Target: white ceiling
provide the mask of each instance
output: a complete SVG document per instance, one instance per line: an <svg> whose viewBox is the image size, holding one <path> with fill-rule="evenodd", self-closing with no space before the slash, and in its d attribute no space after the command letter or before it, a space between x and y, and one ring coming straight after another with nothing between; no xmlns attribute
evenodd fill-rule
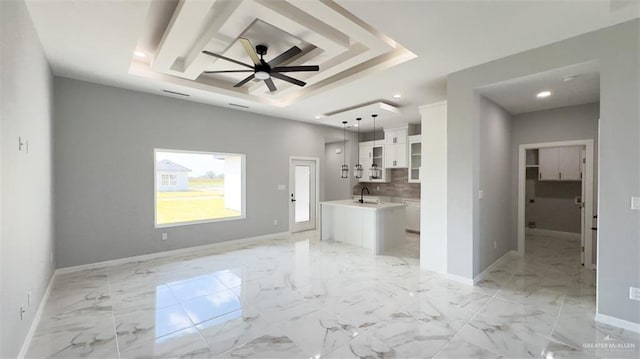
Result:
<svg viewBox="0 0 640 359"><path fill-rule="evenodd" d="M401 116L395 121L418 122L418 106L442 100L446 95L446 74L638 17L640 12L638 3L618 0L530 1L416 1L356 1L336 0L339 5L382 35L394 40L419 57L388 69L377 69L349 79L322 91L301 97L286 107L249 100L231 92L214 92L201 85L167 80L165 75L142 77L129 74L133 52L138 47L157 43L161 40L158 34L168 23L147 21L169 12L166 3L179 5L180 1L166 0L152 3L148 0L115 1L57 0L27 0L27 5L53 71L57 75L226 107L231 103L249 106L248 111L318 124L315 116L378 101L392 103L401 107ZM191 94L188 98L162 93L163 89ZM395 93L403 94L400 99L391 99ZM309 0L291 1L296 4Z"/></svg>
<svg viewBox="0 0 640 359"><path fill-rule="evenodd" d="M599 102L600 92L600 82L599 65L597 61L592 61L549 71L494 84L478 89L479 93L488 98L512 114L516 114L590 103ZM548 97L538 99L536 95L543 91L548 91L552 94ZM576 76L569 80L569 76Z"/></svg>

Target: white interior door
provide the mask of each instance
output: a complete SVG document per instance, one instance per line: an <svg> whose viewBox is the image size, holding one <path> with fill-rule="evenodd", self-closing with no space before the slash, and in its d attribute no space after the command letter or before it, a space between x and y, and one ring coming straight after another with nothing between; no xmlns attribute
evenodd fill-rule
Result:
<svg viewBox="0 0 640 359"><path fill-rule="evenodd" d="M295 232L316 229L316 210L317 204L316 181L316 161L312 160L302 160L292 159L290 165L290 228L291 232Z"/></svg>
<svg viewBox="0 0 640 359"><path fill-rule="evenodd" d="M581 212L581 229L580 233L581 243L581 264L585 266L585 262L591 263L591 258L585 258L586 252L585 254L586 231L585 227L587 219L590 219L590 214L586 213L585 203L586 199L586 180L583 179L581 182L581 203L579 204ZM580 173L585 173L586 161L586 148L583 146L579 146L579 169Z"/></svg>

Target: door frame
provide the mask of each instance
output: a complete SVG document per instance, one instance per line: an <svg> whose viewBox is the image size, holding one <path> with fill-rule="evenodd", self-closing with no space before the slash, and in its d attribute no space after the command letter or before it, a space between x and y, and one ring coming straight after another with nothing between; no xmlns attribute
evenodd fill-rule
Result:
<svg viewBox="0 0 640 359"><path fill-rule="evenodd" d="M593 234L591 230L591 219L593 215L593 205L594 195L593 191L594 171L594 139L585 139L579 140L524 144L519 145L518 160L518 196L517 239L518 240L517 251L518 255L524 255L525 251L525 231L526 227L525 218L526 150L548 147L579 146L585 146L585 172L583 177L584 183L584 214L585 218L582 229L584 236L584 251L585 265L590 268L594 268L592 256Z"/></svg>
<svg viewBox="0 0 640 359"><path fill-rule="evenodd" d="M293 221L293 216L294 206L291 205L290 198L290 194L293 187L293 178L292 174L293 168L293 160L311 161L315 162L315 204L314 202L315 210L315 229L318 229L320 225L320 207L319 203L320 191L320 161L319 157L293 156L289 156L289 166L288 170L289 182L287 196L288 205L289 209L288 216L288 224L289 226L288 231L290 235L292 233Z"/></svg>

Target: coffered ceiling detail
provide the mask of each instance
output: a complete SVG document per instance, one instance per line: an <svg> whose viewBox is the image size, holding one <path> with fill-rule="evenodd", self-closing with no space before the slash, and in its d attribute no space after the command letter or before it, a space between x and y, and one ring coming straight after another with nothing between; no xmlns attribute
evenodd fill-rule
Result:
<svg viewBox="0 0 640 359"><path fill-rule="evenodd" d="M250 101L285 107L297 100L339 86L347 81L373 74L417 57L415 54L375 29L373 24L367 24L331 0L314 1L260 0L235 1L231 0L166 1L156 0L151 5L144 31L138 42L138 50L148 54L145 58L133 57L129 69L130 74L164 81L173 84L195 88ZM238 88L232 87L246 77L247 73L205 74L204 71L239 70L244 68L236 64L203 54L204 50L231 58L247 64L253 64L240 42L238 38L248 38L253 45L264 44L268 46L266 62L296 45L303 51L282 65L319 65L321 71L289 74L307 83L303 88L274 78L278 91L270 92L262 81L254 80Z"/></svg>

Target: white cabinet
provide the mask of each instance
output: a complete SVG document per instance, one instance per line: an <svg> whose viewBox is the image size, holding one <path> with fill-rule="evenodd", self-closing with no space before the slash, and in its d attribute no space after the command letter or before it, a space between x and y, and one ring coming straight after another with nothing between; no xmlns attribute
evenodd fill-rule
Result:
<svg viewBox="0 0 640 359"><path fill-rule="evenodd" d="M389 129L385 130L385 168L408 168L407 143L407 138L408 128L403 128Z"/></svg>
<svg viewBox="0 0 640 359"><path fill-rule="evenodd" d="M540 148L538 156L539 164L539 170L538 179L541 181L580 181L582 178L581 167L582 169L582 150L581 146L565 146L561 147L556 147Z"/></svg>
<svg viewBox="0 0 640 359"><path fill-rule="evenodd" d="M406 229L410 231L416 232L420 232L420 201L413 201L405 200L402 202L408 206L405 207L406 223Z"/></svg>
<svg viewBox="0 0 640 359"><path fill-rule="evenodd" d="M407 168L407 143L402 144L397 144L385 145L386 152L385 157L385 168Z"/></svg>
<svg viewBox="0 0 640 359"><path fill-rule="evenodd" d="M409 157L408 180L409 183L420 183L421 162L422 148L422 141L420 135L416 135L412 136L409 136L408 144L409 146Z"/></svg>
<svg viewBox="0 0 640 359"><path fill-rule="evenodd" d="M378 141L373 146L373 141L359 142L359 150L360 154L359 161L363 168L363 176L358 182L388 182L389 175L385 167L385 156L386 146ZM369 170L374 162L382 171L382 177L378 179L371 179L369 176Z"/></svg>

